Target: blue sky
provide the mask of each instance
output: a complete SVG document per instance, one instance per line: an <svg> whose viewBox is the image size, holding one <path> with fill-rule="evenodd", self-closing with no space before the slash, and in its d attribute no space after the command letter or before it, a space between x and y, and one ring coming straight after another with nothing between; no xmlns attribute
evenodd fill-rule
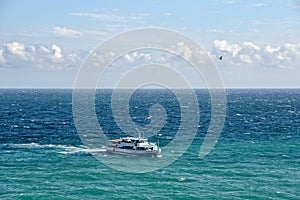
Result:
<svg viewBox="0 0 300 200"><path fill-rule="evenodd" d="M98 1L41 1L1 0L0 5L0 87L72 87L78 70L88 53L100 43L110 37L128 30L152 26L166 28L181 32L193 39L207 51L217 66L223 79L225 87L300 87L300 3L291 0L265 1L261 0L251 1L225 0L199 1ZM220 62L216 59L220 54L225 58Z"/></svg>

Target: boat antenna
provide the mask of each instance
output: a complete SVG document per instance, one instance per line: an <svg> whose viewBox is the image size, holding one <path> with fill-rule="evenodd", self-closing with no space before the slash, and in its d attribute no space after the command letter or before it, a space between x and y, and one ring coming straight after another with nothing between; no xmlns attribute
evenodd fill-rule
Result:
<svg viewBox="0 0 300 200"><path fill-rule="evenodd" d="M137 133L138 131L139 138L141 138L141 132L136 126Z"/></svg>

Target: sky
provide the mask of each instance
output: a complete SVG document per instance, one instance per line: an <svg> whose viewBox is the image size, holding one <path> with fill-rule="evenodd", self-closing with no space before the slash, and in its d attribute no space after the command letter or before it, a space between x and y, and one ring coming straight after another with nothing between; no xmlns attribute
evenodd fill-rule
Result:
<svg viewBox="0 0 300 200"><path fill-rule="evenodd" d="M159 0L147 1L134 0L98 1L70 1L1 0L0 5L0 88L72 88L80 67L90 52L102 42L118 34L131 30L148 27L158 27L165 28L182 33L192 39L204 49L215 64L226 88L300 88L300 2L289 0L243 0L179 1L169 0L163 1ZM141 52L138 57L145 57L145 52ZM217 59L222 54L223 60ZM127 61L124 65L131 64Z"/></svg>

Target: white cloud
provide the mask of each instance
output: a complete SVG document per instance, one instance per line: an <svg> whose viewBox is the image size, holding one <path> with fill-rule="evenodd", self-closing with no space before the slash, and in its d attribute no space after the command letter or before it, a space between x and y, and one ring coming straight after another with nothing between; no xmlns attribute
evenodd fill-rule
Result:
<svg viewBox="0 0 300 200"><path fill-rule="evenodd" d="M125 60L125 61L130 63L135 62L144 62L144 63L149 61L153 61L152 55L151 53L139 52L135 51L124 55L123 57Z"/></svg>
<svg viewBox="0 0 300 200"><path fill-rule="evenodd" d="M255 45L251 42L244 42L243 44L247 49L247 47L251 48L255 50L260 50L260 47L259 47Z"/></svg>
<svg viewBox="0 0 300 200"><path fill-rule="evenodd" d="M219 29L218 29L210 29L209 32L216 33L222 33L226 31Z"/></svg>
<svg viewBox="0 0 300 200"><path fill-rule="evenodd" d="M9 43L4 43L2 49L0 46L0 68L15 67L33 67L43 69L56 70L60 70L68 68L78 64L81 59L79 58L78 54L74 53L68 54L64 54L60 46L56 44L53 44L49 47L42 45L26 45L20 42L11 42Z"/></svg>
<svg viewBox="0 0 300 200"><path fill-rule="evenodd" d="M256 3L254 4L249 5L252 7L264 7L268 6L268 4L262 3Z"/></svg>
<svg viewBox="0 0 300 200"><path fill-rule="evenodd" d="M57 44L52 44L51 48L53 53L51 54L51 58L53 62L57 63L62 62L64 58L63 59L62 51L60 47L61 46L55 45Z"/></svg>
<svg viewBox="0 0 300 200"><path fill-rule="evenodd" d="M214 43L214 47L220 51L222 51L226 52L230 54L234 57L238 54L241 49L241 47L239 45L235 44L232 45L230 44L225 40L215 40Z"/></svg>
<svg viewBox="0 0 300 200"><path fill-rule="evenodd" d="M145 23L144 19L152 15L149 13L135 13L127 15L119 15L103 13L99 13L83 12L75 12L69 14L73 16L91 18L97 20L105 21L110 23L115 22L119 22L126 23L126 22L143 24Z"/></svg>
<svg viewBox="0 0 300 200"><path fill-rule="evenodd" d="M4 46L9 54L16 56L19 59L26 60L28 59L26 53L24 44L17 42L12 42L10 43L5 43Z"/></svg>
<svg viewBox="0 0 300 200"><path fill-rule="evenodd" d="M239 2L236 0L223 0L223 3L226 4L233 4Z"/></svg>
<svg viewBox="0 0 300 200"><path fill-rule="evenodd" d="M77 37L82 35L82 33L73 29L62 27L55 27L53 28L53 32L56 36L71 37Z"/></svg>
<svg viewBox="0 0 300 200"><path fill-rule="evenodd" d="M256 58L254 59L258 59L256 60L260 61L262 60L262 56L257 54L253 56Z"/></svg>
<svg viewBox="0 0 300 200"><path fill-rule="evenodd" d="M240 60L245 63L250 64L253 62L250 57L249 55L245 55L241 54L242 55L239 55Z"/></svg>
<svg viewBox="0 0 300 200"><path fill-rule="evenodd" d="M266 51L264 52L271 53L271 54L279 50L279 48L272 47L271 45L266 45L264 49Z"/></svg>
<svg viewBox="0 0 300 200"><path fill-rule="evenodd" d="M135 60L134 56L129 56L131 55L128 54L124 55L124 58L127 62L131 63L135 61Z"/></svg>
<svg viewBox="0 0 300 200"><path fill-rule="evenodd" d="M291 44L287 43L280 46L273 46L269 45L259 46L253 43L248 41L241 44L231 44L225 40L215 40L211 54L212 58L218 58L221 54L223 57L223 62L232 65L250 65L248 64L267 67L290 68L295 68L300 66L300 44Z"/></svg>
<svg viewBox="0 0 300 200"><path fill-rule="evenodd" d="M40 52L46 54L51 53L51 50L48 48L44 46L40 45L39 44L38 48Z"/></svg>
<svg viewBox="0 0 300 200"><path fill-rule="evenodd" d="M79 12L77 13L70 13L70 15L75 16L83 17L87 17L96 19L106 21L123 22L125 21L125 18L122 16L107 14L95 13Z"/></svg>
<svg viewBox="0 0 300 200"><path fill-rule="evenodd" d="M3 53L4 52L1 48L0 51L0 64L2 64L6 63L6 59L4 58Z"/></svg>
<svg viewBox="0 0 300 200"><path fill-rule="evenodd" d="M288 43L276 46L267 44L265 45L258 45L253 42L247 41L240 43L231 43L226 40L214 40L212 49L208 54L214 59L218 59L222 54L223 58L221 62L223 66L257 66L266 67L289 68L300 68L300 43L292 44L293 43ZM29 45L19 42L14 41L12 42L4 43L0 48L0 68L17 67L33 67L43 69L56 70L60 70L80 65L84 57L83 53L74 52L68 53L64 52L62 48L57 44L52 44L48 46L35 44ZM137 62L137 64L143 64L152 62L157 63L169 63L170 59L169 54L152 52L146 49L145 51L133 52L127 54L123 56L123 62L128 63ZM180 40L174 46L172 51L186 59L188 59L197 54L198 56L204 54L204 52L192 50ZM114 52L108 52L98 59L110 59L115 57Z"/></svg>
<svg viewBox="0 0 300 200"><path fill-rule="evenodd" d="M175 53L179 55L188 60L191 58L192 54L192 53L189 47L186 45L185 44L183 41L179 41L181 42L177 42L175 49L174 48Z"/></svg>

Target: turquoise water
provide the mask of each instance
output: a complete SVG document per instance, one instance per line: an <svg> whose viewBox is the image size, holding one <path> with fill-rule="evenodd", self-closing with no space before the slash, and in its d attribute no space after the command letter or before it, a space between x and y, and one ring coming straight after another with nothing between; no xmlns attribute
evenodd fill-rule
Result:
<svg viewBox="0 0 300 200"><path fill-rule="evenodd" d="M208 92L204 90L197 91L201 114L198 132L191 146L182 156L169 166L147 173L128 173L115 170L101 163L93 156L92 151L82 144L75 128L72 115L72 90L44 90L0 89L0 199L163 199L299 199L300 192L300 90L227 90L227 114L224 128L218 142L208 156L203 159L198 158L199 150L208 127L210 116L210 104ZM162 90L139 90L132 98L130 104L130 113L135 122L140 125L148 124L144 120L148 115L148 110L151 105L159 102L165 108L168 116L164 127L154 139L163 147L169 143L175 135L180 123L180 107L177 100L170 91ZM111 90L97 91L96 100L96 109L99 122L109 138L113 138L127 135L115 124L109 105ZM116 157L123 161L132 157ZM100 153L109 157L106 153L99 149ZM158 158L148 158L153 162Z"/></svg>

